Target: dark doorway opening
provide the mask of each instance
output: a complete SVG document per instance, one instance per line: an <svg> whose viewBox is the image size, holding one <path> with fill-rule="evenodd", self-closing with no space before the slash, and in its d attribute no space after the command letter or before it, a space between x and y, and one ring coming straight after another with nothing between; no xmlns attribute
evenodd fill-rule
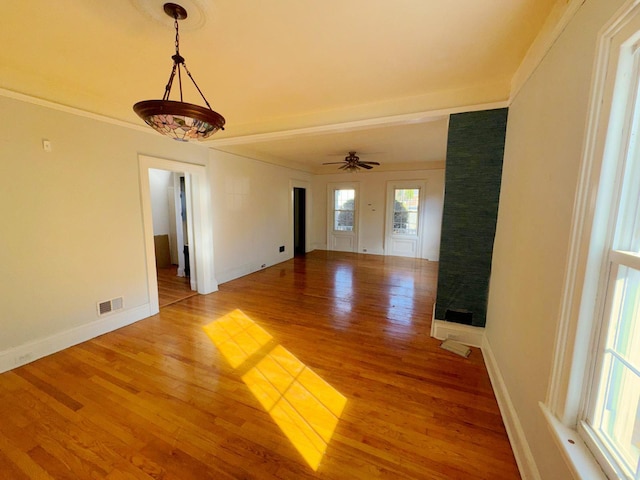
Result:
<svg viewBox="0 0 640 480"><path fill-rule="evenodd" d="M306 252L305 244L306 246L306 189L302 188L294 187L293 191L294 197L293 207L294 227L294 255L304 255Z"/></svg>

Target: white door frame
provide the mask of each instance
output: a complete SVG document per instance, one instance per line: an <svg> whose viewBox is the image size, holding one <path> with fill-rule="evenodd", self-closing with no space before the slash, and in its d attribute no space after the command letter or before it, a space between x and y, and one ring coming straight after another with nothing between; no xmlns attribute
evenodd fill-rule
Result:
<svg viewBox="0 0 640 480"><path fill-rule="evenodd" d="M191 276L195 281L198 293L207 294L218 290L218 285L215 277L210 193L208 178L205 166L170 160L138 154L139 162L140 185L147 270L147 276L150 314L155 314L159 312L157 277L155 265L155 255L149 177L149 168L171 171L185 174L186 193L188 205L187 212L190 219L193 236L191 240L189 253L193 261L194 268L191 272Z"/></svg>

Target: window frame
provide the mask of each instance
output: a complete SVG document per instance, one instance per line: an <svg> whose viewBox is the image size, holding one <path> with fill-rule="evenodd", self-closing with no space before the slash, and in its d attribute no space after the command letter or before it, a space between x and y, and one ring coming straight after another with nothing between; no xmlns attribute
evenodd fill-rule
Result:
<svg viewBox="0 0 640 480"><path fill-rule="evenodd" d="M592 354L600 348L606 307L602 293L607 289L616 218L621 194L626 148L629 143L633 114L637 114L638 84L632 80L637 79L640 69L640 0L631 0L604 27L599 35L589 109L586 137L571 229L571 238L555 347L553 368L546 400L540 404L550 428L576 478L604 478L603 471L610 478L618 478L621 473L590 427L587 421L594 408L592 393L598 373L597 357Z"/></svg>
<svg viewBox="0 0 640 480"><path fill-rule="evenodd" d="M333 194L332 205L333 205L332 212L332 228L335 233L351 233L355 231L356 227L356 189L352 187L344 187L340 188L335 188L332 190ZM336 201L336 194L341 191L353 191L353 206L352 210L337 208ZM340 214L346 212L351 212L352 216L352 222L351 229L337 229L338 218ZM341 205L344 206L345 202Z"/></svg>

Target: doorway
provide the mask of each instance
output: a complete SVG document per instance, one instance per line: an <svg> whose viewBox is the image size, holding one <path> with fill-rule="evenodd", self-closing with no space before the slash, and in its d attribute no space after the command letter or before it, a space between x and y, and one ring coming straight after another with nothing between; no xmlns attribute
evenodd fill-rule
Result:
<svg viewBox="0 0 640 480"><path fill-rule="evenodd" d="M177 173L184 177L184 195L186 206L187 231L191 232L191 237L187 239L189 260L185 259L185 268L187 263L191 266L190 271L190 287L201 294L211 293L218 290L218 285L214 275L214 266L212 224L210 209L210 197L208 180L206 170L204 166L139 155L139 169L147 271L147 281L149 296L149 310L152 315L159 312L159 298L153 223L153 217L149 171L153 169L162 170ZM181 212L181 203L176 208Z"/></svg>
<svg viewBox="0 0 640 480"><path fill-rule="evenodd" d="M191 220L192 216L187 201L187 195L185 177L184 173L150 168L148 172L151 198L156 270L158 287L159 307L167 306L197 294L195 282L191 285L190 272L189 240L193 237Z"/></svg>
<svg viewBox="0 0 640 480"><path fill-rule="evenodd" d="M293 187L293 206L294 228L294 255L304 255L306 251L306 188Z"/></svg>

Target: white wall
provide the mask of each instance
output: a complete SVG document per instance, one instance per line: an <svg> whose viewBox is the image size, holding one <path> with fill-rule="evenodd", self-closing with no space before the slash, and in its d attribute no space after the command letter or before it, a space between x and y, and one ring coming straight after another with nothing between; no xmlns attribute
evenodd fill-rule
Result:
<svg viewBox="0 0 640 480"><path fill-rule="evenodd" d="M264 265L269 266L293 258L292 183L301 184L310 183L310 174L254 160L228 153L212 150L210 156L210 179L211 183L216 277L220 283L257 271ZM279 252L280 245L285 247L285 252ZM311 192L307 192L307 198L311 198ZM307 231L307 235L313 235L312 231Z"/></svg>
<svg viewBox="0 0 640 480"><path fill-rule="evenodd" d="M414 171L341 173L315 176L313 180L313 207L314 235L312 239L312 247L316 249L327 249L327 184L339 182L358 182L360 198L358 251L362 253L365 248L368 254L384 254L386 199L387 180L426 180L426 212L423 245L421 257L436 262L439 257L440 237L444 189L444 169Z"/></svg>
<svg viewBox="0 0 640 480"><path fill-rule="evenodd" d="M86 333L98 320L96 302L124 296L124 314L140 315L149 304L138 170L138 153L205 165L208 159L208 149L200 145L179 143L152 133L147 133L0 96L0 110L6 119L0 132L0 172L4 182L0 192L0 263L2 267L0 313L0 369L15 365L14 349L47 338L56 338L56 346L65 344L58 336L70 331ZM52 153L43 152L42 139L52 141Z"/></svg>
<svg viewBox="0 0 640 480"><path fill-rule="evenodd" d="M516 421L521 427L542 479L564 480L571 477L549 433L538 405L546 397L551 369L555 335L558 322L562 284L567 261L570 225L582 151L597 32L621 4L623 0L590 0L585 3L512 103L509 113L501 193L493 260L486 331L486 340L495 359L512 405Z"/></svg>
<svg viewBox="0 0 640 480"><path fill-rule="evenodd" d="M150 188L153 222L153 231L154 235L168 235L170 232L170 213L168 199L168 189L173 183L172 172L155 169L149 169L149 184Z"/></svg>

